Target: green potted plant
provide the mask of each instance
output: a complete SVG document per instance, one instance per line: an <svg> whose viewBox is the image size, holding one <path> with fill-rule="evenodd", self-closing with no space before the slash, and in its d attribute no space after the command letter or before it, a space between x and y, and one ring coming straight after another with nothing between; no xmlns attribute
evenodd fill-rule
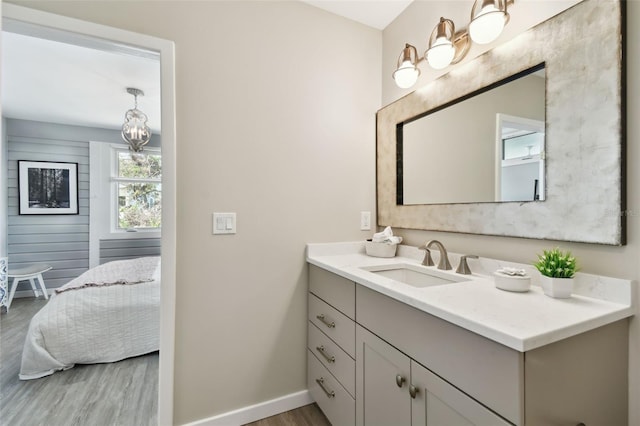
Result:
<svg viewBox="0 0 640 426"><path fill-rule="evenodd" d="M573 279L577 269L577 262L575 257L568 251L564 252L557 247L551 250L544 250L543 253L538 255L538 260L533 266L542 274L541 283L544 293L548 296L556 298L567 298L571 296L573 285Z"/></svg>

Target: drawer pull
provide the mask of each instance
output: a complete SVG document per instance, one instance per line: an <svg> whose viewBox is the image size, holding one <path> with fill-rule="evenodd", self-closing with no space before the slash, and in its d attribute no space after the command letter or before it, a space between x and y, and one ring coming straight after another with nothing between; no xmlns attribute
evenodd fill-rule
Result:
<svg viewBox="0 0 640 426"><path fill-rule="evenodd" d="M329 328L335 328L335 322L330 322L326 319L324 314L320 314L315 317L319 320Z"/></svg>
<svg viewBox="0 0 640 426"><path fill-rule="evenodd" d="M413 385L412 384L409 388L409 392L412 399L415 399L418 393L419 393L419 389Z"/></svg>
<svg viewBox="0 0 640 426"><path fill-rule="evenodd" d="M324 378L322 377L318 378L320 379L316 379L316 381L321 388L327 396L327 397L331 398L335 397L335 393L334 391L330 391L325 387L324 382Z"/></svg>
<svg viewBox="0 0 640 426"><path fill-rule="evenodd" d="M321 345L321 346L316 347L316 350L325 358L327 362L332 363L336 362L335 361L335 356L329 356L326 352L324 346Z"/></svg>
<svg viewBox="0 0 640 426"><path fill-rule="evenodd" d="M402 376L399 373L396 377L396 383L399 388L402 388L406 379Z"/></svg>

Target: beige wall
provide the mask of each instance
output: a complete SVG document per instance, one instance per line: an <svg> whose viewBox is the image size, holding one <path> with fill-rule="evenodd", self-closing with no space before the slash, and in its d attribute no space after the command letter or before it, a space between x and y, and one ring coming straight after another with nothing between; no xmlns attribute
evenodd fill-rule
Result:
<svg viewBox="0 0 640 426"><path fill-rule="evenodd" d="M467 253L520 262L531 262L542 249L557 245L570 250L579 258L582 272L636 280L640 279L640 171L637 166L640 162L640 123L634 117L640 116L640 82L635 76L640 75L640 1L629 1L627 5L627 82L626 86L627 100L627 224L627 245L622 247L498 237L470 235L451 233L410 230L396 230L397 234L402 235L408 245L419 245L433 238L441 240L450 251L461 253ZM407 8L404 13L383 31L383 104L391 103L408 92L394 87L390 74L404 41L418 40L423 44L425 31L424 20L416 20L414 16L425 16L428 2L416 2ZM640 364L640 320L634 318L631 322L630 351L630 425L640 425ZM461 2L440 2L436 13L447 16L456 12ZM541 14L545 8L556 8L561 2L536 1L531 3L537 5ZM429 83L428 73L423 73L417 87ZM517 14L513 10L512 19Z"/></svg>
<svg viewBox="0 0 640 426"><path fill-rule="evenodd" d="M359 211L375 211L375 112L380 106L381 33L299 2L149 1L25 1L18 4L172 40L176 46L178 232L175 392L175 421L182 424L306 389L306 301L307 281L304 254L305 243L362 239L371 233L359 231ZM238 234L230 236L211 236L212 211L236 211Z"/></svg>

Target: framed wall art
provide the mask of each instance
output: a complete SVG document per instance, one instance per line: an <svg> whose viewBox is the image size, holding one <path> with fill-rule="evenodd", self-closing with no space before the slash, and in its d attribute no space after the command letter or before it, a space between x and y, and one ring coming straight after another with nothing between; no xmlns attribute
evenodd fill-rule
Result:
<svg viewBox="0 0 640 426"><path fill-rule="evenodd" d="M19 203L19 215L36 215L79 214L78 203L78 163L31 161L25 161L19 160L18 165Z"/></svg>

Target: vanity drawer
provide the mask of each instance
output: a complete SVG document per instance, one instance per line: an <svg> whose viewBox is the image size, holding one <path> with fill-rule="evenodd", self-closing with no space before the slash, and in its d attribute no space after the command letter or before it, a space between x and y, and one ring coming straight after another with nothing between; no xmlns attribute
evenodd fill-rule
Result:
<svg viewBox="0 0 640 426"><path fill-rule="evenodd" d="M492 409L516 425L523 425L524 413L524 358L523 354L493 341L365 287L357 285L357 322L406 354L473 398Z"/></svg>
<svg viewBox="0 0 640 426"><path fill-rule="evenodd" d="M355 320L355 283L335 274L313 265L309 265L309 290L314 294L340 311L350 318Z"/></svg>
<svg viewBox="0 0 640 426"><path fill-rule="evenodd" d="M355 358L355 322L325 302L310 293L309 294L309 302L308 306L309 316L309 320L315 325L332 340L351 356Z"/></svg>
<svg viewBox="0 0 640 426"><path fill-rule="evenodd" d="M351 426L355 424L355 400L340 384L315 356L309 349L308 356L307 379L309 391L314 401L316 402L332 425L337 426Z"/></svg>
<svg viewBox="0 0 640 426"><path fill-rule="evenodd" d="M313 323L308 322L308 348L320 361L336 378L352 396L355 396L355 361L335 343L317 328Z"/></svg>

